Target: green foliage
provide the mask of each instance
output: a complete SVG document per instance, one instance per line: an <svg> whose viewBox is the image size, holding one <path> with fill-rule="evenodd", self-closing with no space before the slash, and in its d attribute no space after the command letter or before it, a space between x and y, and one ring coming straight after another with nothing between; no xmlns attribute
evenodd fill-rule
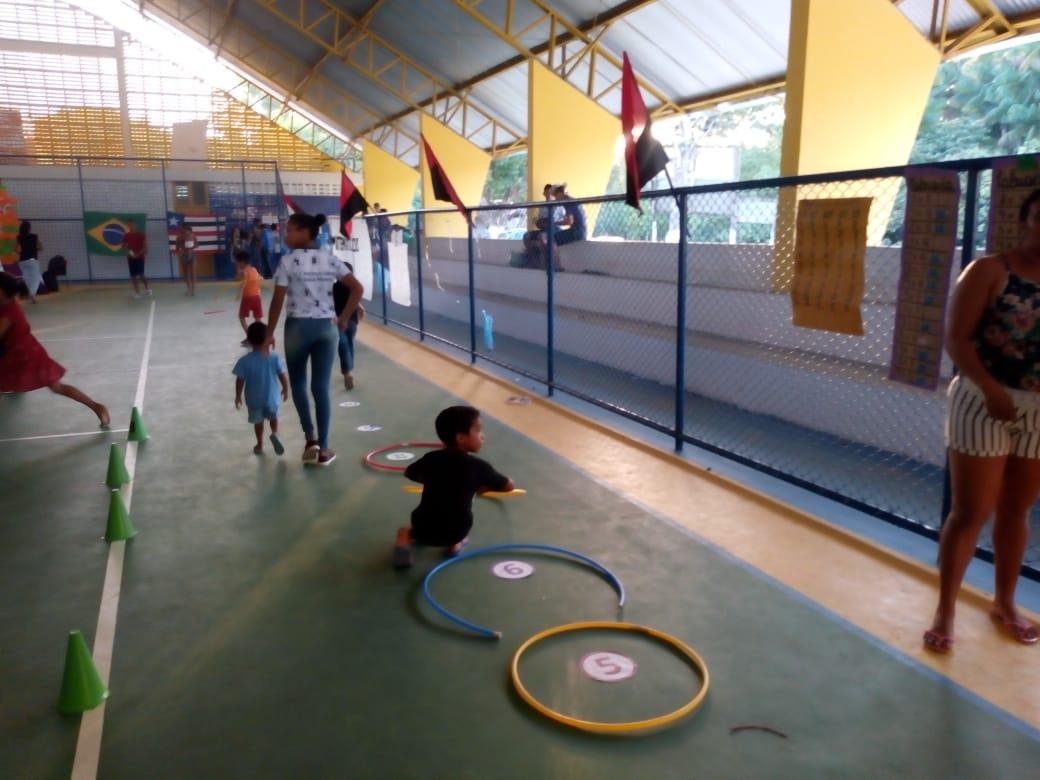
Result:
<svg viewBox="0 0 1040 780"><path fill-rule="evenodd" d="M492 160L482 196L482 203L516 203L528 201L527 184L527 152L523 151L510 155Z"/></svg>
<svg viewBox="0 0 1040 780"><path fill-rule="evenodd" d="M689 219L689 240L698 243L729 243L730 220L729 216L710 214L690 214Z"/></svg>
<svg viewBox="0 0 1040 780"><path fill-rule="evenodd" d="M985 156L1022 154L1040 151L1040 44L1030 44L945 63L939 68L911 156L911 162L918 163Z"/></svg>

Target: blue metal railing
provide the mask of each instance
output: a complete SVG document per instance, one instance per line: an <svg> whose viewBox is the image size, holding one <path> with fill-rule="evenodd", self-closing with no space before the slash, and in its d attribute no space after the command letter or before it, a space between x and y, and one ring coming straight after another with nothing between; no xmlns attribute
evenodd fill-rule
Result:
<svg viewBox="0 0 1040 780"><path fill-rule="evenodd" d="M383 213L381 217L414 216L417 229L414 238L419 283L417 327L384 314L384 321L418 334L419 340L432 339L469 355L471 363L479 358L543 385L549 397L557 390L672 437L677 452L689 443L930 539L938 539L942 519L948 511L948 483L941 517L934 518L932 524L828 487L687 432L686 401L687 302L690 230L688 222L688 197L713 193L731 193L900 177L915 169L939 168L968 174L962 202L965 207L961 249L962 266L970 262L975 252L980 173L991 169L996 158L981 158L917 166L900 166L680 188L643 193L642 199L675 198L679 212L675 280L676 290L674 336L674 416L668 425L646 414L596 394L587 388L560 382L557 372L556 313L555 228L548 229L545 261L546 285L545 376L540 376L527 367L480 352L476 349L476 300L474 234L472 223L468 229L466 258L469 301L469 345L430 331L423 293L422 270L424 256L422 228L424 215L454 213L451 207ZM476 206L472 213L543 208L543 201ZM621 194L573 199L577 203L589 205L623 202ZM1040 570L1024 564L1022 575L1040 581ZM992 551L980 546L975 553L982 560L993 561ZM381 291L385 308L387 292L385 282Z"/></svg>

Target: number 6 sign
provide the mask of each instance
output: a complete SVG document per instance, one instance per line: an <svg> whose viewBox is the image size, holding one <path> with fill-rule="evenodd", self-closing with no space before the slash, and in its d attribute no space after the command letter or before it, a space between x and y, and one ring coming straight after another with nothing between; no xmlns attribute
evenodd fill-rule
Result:
<svg viewBox="0 0 1040 780"><path fill-rule="evenodd" d="M586 675L594 680L602 682L616 682L631 678L635 674L636 664L634 660L622 654L606 651L600 651L587 654L581 659L580 664L582 670Z"/></svg>
<svg viewBox="0 0 1040 780"><path fill-rule="evenodd" d="M534 567L530 564L520 561L503 561L495 564L492 568L492 573L498 578L513 580L526 578L534 572Z"/></svg>

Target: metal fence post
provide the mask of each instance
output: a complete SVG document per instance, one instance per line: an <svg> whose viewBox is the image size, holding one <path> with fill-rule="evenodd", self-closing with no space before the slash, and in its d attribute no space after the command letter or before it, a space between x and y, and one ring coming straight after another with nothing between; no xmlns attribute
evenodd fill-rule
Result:
<svg viewBox="0 0 1040 780"><path fill-rule="evenodd" d="M547 375L546 379L548 396L553 397L555 386L554 345L554 274L555 236L554 209L550 205L547 229L546 261L547 273Z"/></svg>
<svg viewBox="0 0 1040 780"><path fill-rule="evenodd" d="M169 233L169 208L166 176L165 159L161 163L161 183L163 195L164 213L164 221L166 232ZM167 247L169 259L170 273L171 282L175 280L175 274L173 253L169 248L169 240L167 240Z"/></svg>
<svg viewBox="0 0 1040 780"><path fill-rule="evenodd" d="M419 337L420 341L425 341L425 335L424 300L423 277L423 256L422 233L422 214L416 213L415 229L414 238L416 243L417 271L416 275L418 288L418 309Z"/></svg>
<svg viewBox="0 0 1040 780"><path fill-rule="evenodd" d="M687 195L678 195L679 230L677 282L676 347L675 406L675 452L682 451L684 442L685 372L686 325L687 267L688 246L687 241Z"/></svg>
<svg viewBox="0 0 1040 780"><path fill-rule="evenodd" d="M961 269L965 268L972 260L974 255L975 233L975 222L977 215L978 179L979 171L973 167L967 171L967 183L965 193L965 211L961 247ZM942 504L939 522L939 529L943 527L952 505L952 489L950 476L949 459L947 455L944 463ZM991 202L990 209L994 208Z"/></svg>
<svg viewBox="0 0 1040 780"><path fill-rule="evenodd" d="M82 170L82 158L76 158L79 188L81 197L81 224L84 246L88 269L88 281L94 282L90 250L85 228L85 219L86 205L84 184Z"/></svg>
<svg viewBox="0 0 1040 780"><path fill-rule="evenodd" d="M243 212L242 219L243 223L248 227L248 202L247 187L244 162L240 164Z"/></svg>
<svg viewBox="0 0 1040 780"><path fill-rule="evenodd" d="M388 250L384 237L384 229L383 218L376 214L377 238L379 245L379 267L380 289L382 304L382 320L385 326L388 322L387 287L387 276L389 263L387 258Z"/></svg>
<svg viewBox="0 0 1040 780"><path fill-rule="evenodd" d="M471 364L475 363L476 357L476 325L475 302L475 273L474 240L472 214L467 218L467 244L468 266L469 296L470 338L470 360Z"/></svg>

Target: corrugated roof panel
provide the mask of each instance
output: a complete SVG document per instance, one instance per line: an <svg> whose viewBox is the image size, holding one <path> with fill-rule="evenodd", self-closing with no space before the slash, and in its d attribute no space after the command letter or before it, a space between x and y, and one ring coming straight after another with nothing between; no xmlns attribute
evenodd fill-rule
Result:
<svg viewBox="0 0 1040 780"><path fill-rule="evenodd" d="M618 21L604 36L605 45L617 53L627 49L637 73L677 101L712 93L731 87L763 81L785 73L790 17L789 2L785 0L736 0L723 4L708 0L686 0L681 3L670 0L660 0ZM658 104L647 97L648 105Z"/></svg>
<svg viewBox="0 0 1040 780"><path fill-rule="evenodd" d="M449 2L442 0L386 0L369 24L371 30L405 53L408 57L450 84L460 82L512 56L516 52L493 33ZM481 12L489 12L481 3Z"/></svg>
<svg viewBox="0 0 1040 780"><path fill-rule="evenodd" d="M921 33L927 36L931 28L931 24L933 8L933 0L902 0L897 7L908 18ZM979 21L980 17L966 0L950 0L947 22L947 29L951 31L966 29ZM938 15L936 19L936 31L941 23L942 3L940 3Z"/></svg>
<svg viewBox="0 0 1040 780"><path fill-rule="evenodd" d="M1019 16L1040 11L1040 2L1037 0L996 0L997 7L1008 17Z"/></svg>
<svg viewBox="0 0 1040 780"><path fill-rule="evenodd" d="M526 135L528 120L527 107L528 85L528 64L524 63L499 74L473 87L469 95L480 105L487 108L492 115L500 119L510 127ZM498 138L499 143L507 139Z"/></svg>
<svg viewBox="0 0 1040 780"><path fill-rule="evenodd" d="M256 34L271 45L279 47L293 57L308 64L318 60L327 50L318 43L292 29L266 9L254 3L238 3L236 7L235 19L250 28Z"/></svg>
<svg viewBox="0 0 1040 780"><path fill-rule="evenodd" d="M341 60L330 58L323 65L321 72L324 77L340 86L347 93L355 96L364 104L376 111L388 115L406 108L407 104L383 87Z"/></svg>

